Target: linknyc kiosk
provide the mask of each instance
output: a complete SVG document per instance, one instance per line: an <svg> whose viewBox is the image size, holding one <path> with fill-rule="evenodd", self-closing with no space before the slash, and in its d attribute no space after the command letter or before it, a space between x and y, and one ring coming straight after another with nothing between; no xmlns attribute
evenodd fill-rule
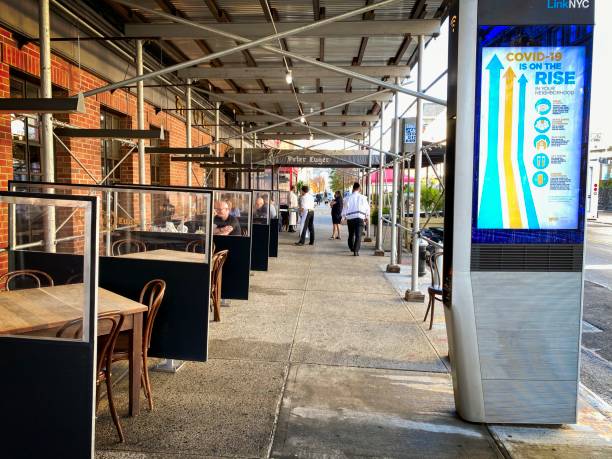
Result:
<svg viewBox="0 0 612 459"><path fill-rule="evenodd" d="M461 417L473 422L563 424L576 422L579 378L585 223L585 205L594 0L462 0L453 2L449 17L448 138L444 269L444 302L456 406Z"/></svg>

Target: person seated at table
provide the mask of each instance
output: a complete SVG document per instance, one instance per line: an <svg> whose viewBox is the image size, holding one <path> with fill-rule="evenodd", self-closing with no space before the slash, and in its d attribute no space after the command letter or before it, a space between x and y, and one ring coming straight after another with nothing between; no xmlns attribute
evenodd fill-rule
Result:
<svg viewBox="0 0 612 459"><path fill-rule="evenodd" d="M237 206L236 205L233 199L230 198L226 200L229 206L230 210L230 216L238 218L241 216L241 212L239 207Z"/></svg>
<svg viewBox="0 0 612 459"><path fill-rule="evenodd" d="M254 217L255 219L267 221L268 215L268 207L265 202L263 198L264 197L258 197L255 202L255 208Z"/></svg>
<svg viewBox="0 0 612 459"><path fill-rule="evenodd" d="M230 215L230 209L228 203L220 200L214 202L214 206L215 216L213 220L214 228L213 233L214 235L235 236L241 236L241 231L240 224L237 218Z"/></svg>

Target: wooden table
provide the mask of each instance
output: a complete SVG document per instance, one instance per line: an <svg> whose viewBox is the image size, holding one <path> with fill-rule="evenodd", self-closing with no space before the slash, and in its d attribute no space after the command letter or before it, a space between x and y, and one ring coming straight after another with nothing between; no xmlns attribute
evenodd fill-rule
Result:
<svg viewBox="0 0 612 459"><path fill-rule="evenodd" d="M55 336L56 331L67 322L83 317L84 284L78 283L50 287L26 289L4 292L0 292L0 334L39 336ZM143 312L147 311L147 306L102 288L98 288L98 313L113 312L117 311L125 316L122 330L128 331L130 336L129 383L129 412L133 417L139 413L142 365L142 344Z"/></svg>
<svg viewBox="0 0 612 459"><path fill-rule="evenodd" d="M199 263L203 263L207 260L205 254L164 249L157 249L143 252L137 252L120 255L119 256L124 258L143 259L148 260L167 261Z"/></svg>

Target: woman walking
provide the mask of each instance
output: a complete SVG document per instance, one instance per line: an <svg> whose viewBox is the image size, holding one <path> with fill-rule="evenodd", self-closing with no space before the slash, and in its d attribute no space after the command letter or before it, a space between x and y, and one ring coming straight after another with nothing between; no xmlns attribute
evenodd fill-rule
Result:
<svg viewBox="0 0 612 459"><path fill-rule="evenodd" d="M332 235L329 239L336 239L340 240L340 226L342 219L343 199L340 191L336 191L334 197L334 198L331 202L331 212L333 227Z"/></svg>

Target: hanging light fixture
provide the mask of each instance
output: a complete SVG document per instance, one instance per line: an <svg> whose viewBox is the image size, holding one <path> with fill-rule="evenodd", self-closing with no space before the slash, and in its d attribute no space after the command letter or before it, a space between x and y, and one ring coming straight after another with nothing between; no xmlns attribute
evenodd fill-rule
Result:
<svg viewBox="0 0 612 459"><path fill-rule="evenodd" d="M306 118L303 116L301 116L300 121L301 123L306 124Z"/></svg>
<svg viewBox="0 0 612 459"><path fill-rule="evenodd" d="M292 71L288 69L285 75L285 79L287 84L292 84L293 80L292 75Z"/></svg>
<svg viewBox="0 0 612 459"><path fill-rule="evenodd" d="M313 133L310 133L309 140L312 141L314 140L314 136Z"/></svg>

